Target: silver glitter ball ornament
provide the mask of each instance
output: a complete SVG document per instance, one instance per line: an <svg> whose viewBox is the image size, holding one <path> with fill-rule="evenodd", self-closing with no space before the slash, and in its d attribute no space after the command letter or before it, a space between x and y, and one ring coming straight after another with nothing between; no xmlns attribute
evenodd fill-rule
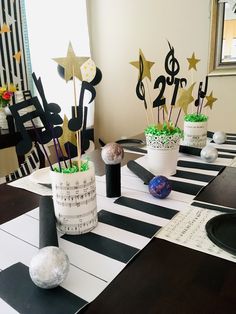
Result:
<svg viewBox="0 0 236 314"><path fill-rule="evenodd" d="M216 160L218 156L218 152L217 149L212 146L205 146L201 151L200 155L203 160L210 163L215 161Z"/></svg>
<svg viewBox="0 0 236 314"><path fill-rule="evenodd" d="M101 152L101 156L104 162L109 165L113 165L121 163L122 160L124 156L124 152L123 148L120 144L116 143L108 143L103 147Z"/></svg>
<svg viewBox="0 0 236 314"><path fill-rule="evenodd" d="M221 131L218 131L214 133L213 137L213 141L217 144L223 144L226 140L226 135L225 133Z"/></svg>
<svg viewBox="0 0 236 314"><path fill-rule="evenodd" d="M39 252L32 258L29 269L30 276L35 285L41 288L45 289L49 289L54 288L61 284L67 276L69 271L69 259L63 250L57 247L53 246L48 246L39 250Z"/></svg>

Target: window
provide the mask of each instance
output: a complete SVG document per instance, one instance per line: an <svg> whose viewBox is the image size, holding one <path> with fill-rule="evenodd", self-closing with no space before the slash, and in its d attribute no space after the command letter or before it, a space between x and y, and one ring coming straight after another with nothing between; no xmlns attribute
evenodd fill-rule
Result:
<svg viewBox="0 0 236 314"><path fill-rule="evenodd" d="M65 113L69 118L71 115L71 108L74 104L73 86L72 81L67 82L58 75L56 62L51 59L66 56L69 42L71 42L76 55L81 56L90 56L90 50L87 21L86 0L65 0L61 1L55 0L42 0L38 1L24 0L28 30L29 44L31 58L32 70L37 77L41 77L45 92L46 97L48 102L54 102L59 104L62 109L62 113ZM89 106L89 113L88 126L93 124L93 107ZM80 84L78 80L76 81L78 88Z"/></svg>

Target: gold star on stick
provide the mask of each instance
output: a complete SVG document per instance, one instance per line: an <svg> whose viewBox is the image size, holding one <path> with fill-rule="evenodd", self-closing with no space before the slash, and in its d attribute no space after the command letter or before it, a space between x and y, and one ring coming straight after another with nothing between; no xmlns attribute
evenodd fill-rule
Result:
<svg viewBox="0 0 236 314"><path fill-rule="evenodd" d="M192 69L192 68L197 71L196 65L200 60L201 59L197 59L195 58L195 54L194 51L191 58L187 58L188 62L189 62L189 66L188 70Z"/></svg>
<svg viewBox="0 0 236 314"><path fill-rule="evenodd" d="M146 76L151 82L151 75L150 71L151 67L156 63L154 62L153 62L146 60L143 53L141 49L139 49L139 55L141 56L143 63L143 72L141 80L142 79L143 80ZM134 66L139 70L140 67L139 62L140 61L133 61L129 63Z"/></svg>
<svg viewBox="0 0 236 314"><path fill-rule="evenodd" d="M67 156L67 153L65 148L65 144L68 142L69 142L76 146L77 145L75 133L76 132L72 132L68 127L68 119L65 114L64 116L62 128L63 130L62 136L59 139L59 140L64 157L65 156Z"/></svg>
<svg viewBox="0 0 236 314"><path fill-rule="evenodd" d="M195 83L194 83L187 89L181 89L180 92L180 96L177 101L176 105L182 109L183 109L184 113L187 114L187 110L189 105L194 99L194 97L192 95L193 90Z"/></svg>
<svg viewBox="0 0 236 314"><path fill-rule="evenodd" d="M206 96L207 102L204 107L208 107L209 105L210 109L212 109L213 105L213 103L218 99L213 97L213 92L212 90L209 96Z"/></svg>
<svg viewBox="0 0 236 314"><path fill-rule="evenodd" d="M78 78L80 80L82 80L82 76L80 67L82 66L84 62L85 62L90 58L88 57L77 57L75 54L71 43L70 42L68 48L67 52L67 56L63 58L54 58L53 60L57 62L58 64L64 68L65 72L64 77L66 81L68 81L74 76Z"/></svg>

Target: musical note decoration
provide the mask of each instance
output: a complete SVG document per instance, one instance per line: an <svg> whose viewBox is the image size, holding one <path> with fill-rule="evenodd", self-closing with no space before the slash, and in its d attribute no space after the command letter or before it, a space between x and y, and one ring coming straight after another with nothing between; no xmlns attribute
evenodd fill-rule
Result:
<svg viewBox="0 0 236 314"><path fill-rule="evenodd" d="M67 51L67 56L60 58L54 58L53 60L60 66L64 69L64 78L67 82L72 79L73 81L74 102L74 106L72 106L72 118L68 122L68 127L70 131L75 132L76 138L76 142L78 162L78 168L80 172L81 166L81 160L82 144L85 140L81 138L81 132L86 129L87 109L85 105L85 92L89 91L91 96L89 100L87 105L91 103L95 99L96 95L96 91L94 87L96 85L101 81L102 77L102 73L96 66L94 62L91 58L87 57L80 57L76 56L71 43L70 41ZM81 81L79 101L77 103L77 93L75 77Z"/></svg>
<svg viewBox="0 0 236 314"><path fill-rule="evenodd" d="M17 155L24 155L30 151L32 147L32 140L27 131L25 125L26 122L31 121L32 125L34 129L37 141L42 147L44 154L48 161L52 170L52 166L48 155L44 145L48 143L53 139L56 148L60 150L60 152L56 151L59 164L60 164L60 158L59 154L62 155L62 153L58 144L58 139L62 133L62 129L60 125L63 122L59 114L61 110L58 104L52 103L48 103L45 96L42 83L40 78L36 78L36 74L32 74L34 82L43 102L43 107L41 104L37 96L31 97L31 92L28 99L25 98L23 101L13 104L9 108L15 121L16 129L21 135L21 139L16 145L16 151ZM43 127L40 131L36 128L34 120L35 118L39 118ZM22 109L27 109L27 114L21 115L20 113Z"/></svg>
<svg viewBox="0 0 236 314"><path fill-rule="evenodd" d="M55 103L48 103L45 95L41 78L37 78L34 72L32 75L33 80L41 99L42 105L37 96L32 97L30 91L28 96L21 102L13 104L9 108L15 121L16 129L21 135L21 139L16 146L16 151L17 155L24 155L30 151L32 147L32 140L27 131L25 125L26 122L30 121L34 129L37 142L40 144L51 168L53 170L47 151L43 146L53 140L54 147L57 158L59 171L64 171L60 163L64 161L64 168L69 168L63 157L67 155L70 158L61 144L66 144L66 140L73 145L75 143L72 133L82 132L82 140L79 144L85 149L89 148L89 140L83 138L83 133L85 133L88 108L85 105L85 92L89 91L91 96L87 105L93 101L96 95L95 86L102 80L102 72L98 69L93 61L88 57L77 57L74 52L71 43L69 43L67 57L54 59L64 70L65 80L67 81L72 78L74 83L74 92L76 97L75 84L75 77L82 79L80 91L79 104L75 100L75 107L72 106L72 119L64 119L64 123L60 115L61 109L59 105ZM40 130L36 127L34 119L39 118L42 126ZM27 114L23 115L19 112L23 109L27 109ZM82 171L86 171L82 164L78 169ZM78 149L78 135L76 141L76 146ZM85 62L84 68L80 68ZM61 126L63 122L63 129ZM61 136L61 143L59 140ZM79 148L81 153L81 146ZM63 130L65 133L63 136Z"/></svg>
<svg viewBox="0 0 236 314"><path fill-rule="evenodd" d="M139 61L133 61L129 63L139 69L139 73L138 82L136 86L136 94L139 99L143 101L147 119L147 124L151 126L152 124L159 129L165 125L173 125L172 121L172 112L174 108L179 107L175 124L174 124L176 128L182 111L187 116L189 106L193 101L196 108L196 115L202 115L203 103L206 96L207 100L207 104L203 107L209 106L212 110L212 106L216 99L211 95L207 96L208 82L208 76L205 77L205 81L199 83L199 85L196 100L193 95L196 82L191 81L191 86L186 78L179 75L180 71L180 64L175 54L175 50L169 41L167 41L169 49L165 57L164 63L165 73L158 76L155 81L153 86L154 90L157 90L157 94L152 102L150 99L151 106L152 120L149 119L147 112L148 112L149 105L146 98L146 92L143 80L145 78L151 80L151 69L155 62L146 60L141 49L139 49ZM200 61L196 56L194 51L191 56L192 57L187 58L188 64L188 70L197 71L197 66ZM157 110L157 118L154 120L154 110ZM172 93L167 100L168 92L166 91L171 91Z"/></svg>
<svg viewBox="0 0 236 314"><path fill-rule="evenodd" d="M196 102L195 100L195 105L197 108L197 114L201 114L203 105L203 102L207 92L208 86L208 76L206 76L204 85L204 89L203 86L203 82L201 82L199 83L198 96Z"/></svg>
<svg viewBox="0 0 236 314"><path fill-rule="evenodd" d="M199 61L200 63L200 59L198 59L195 57L195 53L193 52L192 56L189 58L187 58L189 65L188 70L195 69L193 70L197 71L197 67L196 66Z"/></svg>
<svg viewBox="0 0 236 314"><path fill-rule="evenodd" d="M218 99L214 97L213 96L213 92L212 90L209 96L206 96L207 102L204 107L210 107L210 109L212 109L214 102Z"/></svg>
<svg viewBox="0 0 236 314"><path fill-rule="evenodd" d="M150 80L151 82L151 71L150 73L151 68L155 63L151 61L146 60L146 59L141 49L139 49L139 60L130 62L130 64L137 68L139 71L138 81L136 87L136 94L139 99L143 101L144 106L146 115L147 124L150 124L150 119L148 115L148 104L147 104L145 88L143 81L145 78ZM154 121L154 117L152 117L153 123ZM148 90L149 96L150 99L150 94ZM148 85L147 84L147 89L148 89Z"/></svg>

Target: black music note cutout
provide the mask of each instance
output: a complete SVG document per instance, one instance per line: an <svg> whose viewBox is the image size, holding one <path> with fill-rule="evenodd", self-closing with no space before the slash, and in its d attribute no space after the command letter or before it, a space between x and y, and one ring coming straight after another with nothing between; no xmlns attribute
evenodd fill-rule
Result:
<svg viewBox="0 0 236 314"><path fill-rule="evenodd" d="M48 103L46 99L41 79L40 76L37 80L35 73L33 73L32 76L36 87L42 100L46 122L48 125L47 130L43 131L41 135L41 139L43 144L44 144L48 143L48 139L50 138L49 142L52 138L59 138L62 134L63 131L61 126L60 125L64 122L59 114L61 110L60 106L58 104L52 103Z"/></svg>
<svg viewBox="0 0 236 314"><path fill-rule="evenodd" d="M87 90L91 93L91 97L89 103L90 103L95 99L96 95L96 91L92 84L86 81L82 81L81 89L80 93L79 104L76 108L76 112L75 113L75 108L72 112L72 117L69 121L68 124L68 128L72 131L77 131L81 130L84 120L84 95L86 90Z"/></svg>
<svg viewBox="0 0 236 314"><path fill-rule="evenodd" d="M153 102L153 108L158 107L158 108L165 104L166 104L166 97L164 97L165 90L166 88L166 84L170 86L174 85L174 88L172 96L170 103L171 107L168 120L170 121L171 114L173 106L175 105L179 89L179 87L182 87L187 85L187 79L185 78L178 78L176 77L180 70L180 66L179 63L174 54L174 49L170 44L168 41L169 49L169 51L166 56L165 61L165 69L166 73L170 76L165 77L164 75L160 75L156 80L154 84L154 89L156 89L160 88L159 93L156 98Z"/></svg>
<svg viewBox="0 0 236 314"><path fill-rule="evenodd" d="M46 120L44 111L37 97L33 97L33 98L25 100L16 104L11 105L9 108L15 120L16 127L17 131L21 134L22 138L16 145L16 151L17 155L23 155L29 152L32 147L32 141L26 130L26 129L24 125L25 122L31 121L35 118L39 117L45 129L45 132L49 133L48 125ZM34 108L33 110L23 115L20 115L19 111L22 109L27 108L27 107ZM48 143L51 139L49 136L48 141Z"/></svg>

